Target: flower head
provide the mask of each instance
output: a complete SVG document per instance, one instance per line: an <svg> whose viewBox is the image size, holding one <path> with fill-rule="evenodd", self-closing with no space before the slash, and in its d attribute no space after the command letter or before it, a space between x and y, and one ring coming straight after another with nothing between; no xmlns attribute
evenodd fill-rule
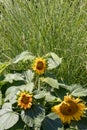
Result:
<svg viewBox="0 0 87 130"><path fill-rule="evenodd" d="M25 109L31 108L32 104L32 95L26 92L20 92L18 99L18 106L19 106L24 109L27 110Z"/></svg>
<svg viewBox="0 0 87 130"><path fill-rule="evenodd" d="M71 120L74 120L79 121L81 118L82 117L84 116L84 112L86 108L85 103L84 105L84 101L83 103L82 100L78 98L75 99L75 98L70 95L66 96L64 96L64 101L63 101L58 105L56 105L52 107L52 111L59 115L60 118L63 123L67 123L70 124Z"/></svg>
<svg viewBox="0 0 87 130"><path fill-rule="evenodd" d="M32 69L38 74L40 75L44 73L46 69L47 65L46 67L47 63L46 65L46 59L42 58L43 57L39 57L35 59L32 65Z"/></svg>

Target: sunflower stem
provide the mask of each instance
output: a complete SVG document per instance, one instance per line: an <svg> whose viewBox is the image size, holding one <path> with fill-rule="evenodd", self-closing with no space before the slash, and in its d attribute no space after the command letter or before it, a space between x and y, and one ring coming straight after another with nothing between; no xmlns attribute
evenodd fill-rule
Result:
<svg viewBox="0 0 87 130"><path fill-rule="evenodd" d="M38 89L40 92L40 79L38 75Z"/></svg>

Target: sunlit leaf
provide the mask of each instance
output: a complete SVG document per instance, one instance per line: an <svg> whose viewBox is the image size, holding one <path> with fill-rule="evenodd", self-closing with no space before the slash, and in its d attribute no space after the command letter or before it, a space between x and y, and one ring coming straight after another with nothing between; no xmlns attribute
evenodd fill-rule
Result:
<svg viewBox="0 0 87 130"><path fill-rule="evenodd" d="M51 86L51 87L59 89L57 88L59 88L58 83L59 82L55 79L48 77L46 78L41 78L41 81L44 82L45 82Z"/></svg>
<svg viewBox="0 0 87 130"><path fill-rule="evenodd" d="M30 60L31 60L35 57L30 53L31 52L25 51L15 57L12 61L13 64L14 62L14 64L18 63L18 62L23 60L24 61L29 59Z"/></svg>
<svg viewBox="0 0 87 130"><path fill-rule="evenodd" d="M12 104L9 102L7 102L3 104L2 109L6 109L9 110L7 109L12 110Z"/></svg>
<svg viewBox="0 0 87 130"><path fill-rule="evenodd" d="M33 91L34 87L34 83L32 82L29 83L24 85L18 86L18 89L22 91L29 91L31 93Z"/></svg>
<svg viewBox="0 0 87 130"><path fill-rule="evenodd" d="M6 90L5 97L4 101L7 102L5 101L10 101L11 105L12 104L16 102L16 95L19 89L18 88L18 87L13 86L11 87L10 87Z"/></svg>
<svg viewBox="0 0 87 130"><path fill-rule="evenodd" d="M50 53L51 57L52 58L48 58L48 69L52 69L57 67L61 64L62 60L62 58L59 58L55 53L52 52Z"/></svg>
<svg viewBox="0 0 87 130"><path fill-rule="evenodd" d="M50 92L47 92L45 98L46 101L48 102L52 102L57 99L55 98L57 97L53 96Z"/></svg>
<svg viewBox="0 0 87 130"><path fill-rule="evenodd" d="M21 74L17 73L13 73L15 74L6 74L5 77L4 81L7 82L13 83L11 82L15 81L24 80Z"/></svg>
<svg viewBox="0 0 87 130"><path fill-rule="evenodd" d="M40 127L41 123L45 116L45 112L44 108L43 108L39 105L33 105L32 108L29 109L25 111L23 110L21 113L21 117L24 122L30 127L32 127L34 125L36 127Z"/></svg>
<svg viewBox="0 0 87 130"><path fill-rule="evenodd" d="M78 84L73 84L75 85L70 85L72 86L68 87L69 91L70 89L71 95L76 96L81 96L79 97L83 96L87 96L87 88L82 86Z"/></svg>
<svg viewBox="0 0 87 130"><path fill-rule="evenodd" d="M19 119L19 117L17 113L12 111L11 106L7 106L10 104L4 104L3 108L0 110L0 130L8 129L12 127L12 126L16 124Z"/></svg>
<svg viewBox="0 0 87 130"><path fill-rule="evenodd" d="M59 130L59 128L62 130L64 130L63 126L59 118L56 114L52 113L48 114L50 115L47 115L42 123L42 126L43 130Z"/></svg>
<svg viewBox="0 0 87 130"><path fill-rule="evenodd" d="M34 77L34 73L30 70L28 70L23 73L25 77L26 82L28 83L32 81Z"/></svg>
<svg viewBox="0 0 87 130"><path fill-rule="evenodd" d="M46 92L44 91L37 91L39 90L35 91L34 98L36 99L40 99L46 96Z"/></svg>

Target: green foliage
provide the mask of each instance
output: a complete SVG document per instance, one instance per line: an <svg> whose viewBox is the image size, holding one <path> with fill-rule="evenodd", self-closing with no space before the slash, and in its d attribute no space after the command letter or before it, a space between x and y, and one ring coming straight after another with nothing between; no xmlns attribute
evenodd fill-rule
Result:
<svg viewBox="0 0 87 130"><path fill-rule="evenodd" d="M8 129L14 125L15 124L16 124L19 118L18 114L17 113L12 111L11 104L9 103L5 103L2 108L2 110L0 110L0 128L1 130ZM4 125L3 123L4 121Z"/></svg>
<svg viewBox="0 0 87 130"><path fill-rule="evenodd" d="M60 130L63 130L62 124L60 120L57 115L53 114L55 113L50 113L50 114L46 116L46 117L43 121L42 126L43 130L49 130L47 129L54 130L58 130L56 129ZM48 126L48 124L49 124L49 125ZM60 129L60 128L61 128L62 129Z"/></svg>
<svg viewBox="0 0 87 130"><path fill-rule="evenodd" d="M64 98L64 96L69 94L75 97L81 97L87 105L87 43L87 33L86 29L87 21L87 17L86 11L87 1L73 0L19 0L1 0L0 3L0 130L46 130L87 130L87 112L85 112L85 117L83 117L78 121L71 121L71 124L63 124L59 116L51 112L51 108L55 105L61 103ZM47 62L47 66L46 71L43 75L37 75L31 67L32 61L37 57L41 57L45 58ZM26 110L18 106L18 99L20 92L26 92L32 94L33 98L33 105Z"/></svg>
<svg viewBox="0 0 87 130"><path fill-rule="evenodd" d="M25 123L26 124L30 127L33 127L33 125L36 129L36 126L39 130L42 120L43 120L45 116L45 112L44 108L41 108L43 107L39 105L35 105L30 109L25 111L21 111L21 117L22 119Z"/></svg>
<svg viewBox="0 0 87 130"><path fill-rule="evenodd" d="M72 87L70 91L73 96L87 96L87 92L86 88L82 87L84 86L78 85L74 85L70 86Z"/></svg>
<svg viewBox="0 0 87 130"><path fill-rule="evenodd" d="M84 85L86 84L86 78L87 80L86 71L87 47L87 37L86 26L87 22L86 11L87 1L74 0L72 1L68 0L62 1L64 0L52 0L54 1L48 0L29 0L20 1L18 0L1 0L0 5L1 14L0 15L0 33L0 57L1 61L6 61L14 57L23 51L27 50L35 55L43 55L49 52L56 52L63 59L63 63L59 69L56 74L58 78L61 82L63 81L67 83L67 84L80 83Z"/></svg>
<svg viewBox="0 0 87 130"><path fill-rule="evenodd" d="M51 87L56 88L58 88L58 81L55 79L48 77L44 78L41 78L41 81L44 82L48 83Z"/></svg>
<svg viewBox="0 0 87 130"><path fill-rule="evenodd" d="M46 71L41 75L36 74L34 70L30 67L34 59L33 57L31 61L32 54L27 51L25 51L18 55L17 54L16 58L11 59L9 63L10 63L7 67L3 69L2 74L0 78L1 89L0 94L0 108L1 106L0 113L0 126L1 130L5 130L3 129L10 130L24 130L22 129L29 130L49 130L47 129L54 130L69 130L67 129L80 130L87 129L87 125L86 122L87 118L85 112L85 117L80 120L80 121L73 123L73 120L66 128L66 124L63 124L61 119L58 115L51 112L51 108L55 105L61 103L67 93L75 97L82 97L83 99L87 97L87 89L81 85L76 84L70 85L59 83L58 78L57 80L56 75L52 77L52 70L56 69L57 70L59 66L62 62L60 58L54 53L53 52L45 54L44 57L46 59L47 65ZM20 93L24 92L29 93L33 98L33 103L31 107L31 108L24 109L26 108L22 108L18 105L20 94ZM20 63L20 62L24 62L24 64L26 64L25 60L29 62L29 66L28 66L25 71L24 69L19 72L14 71L14 73L10 72L11 68L12 67L17 68ZM23 97L21 97L25 99L20 99L20 102L27 104L27 98ZM10 73L9 73L7 73L6 69L8 69ZM48 67L52 65L52 67ZM4 120L4 124L3 126L3 122ZM19 125L17 124L21 124L21 126ZM32 56L35 57L37 56ZM49 61L50 58L50 63Z"/></svg>

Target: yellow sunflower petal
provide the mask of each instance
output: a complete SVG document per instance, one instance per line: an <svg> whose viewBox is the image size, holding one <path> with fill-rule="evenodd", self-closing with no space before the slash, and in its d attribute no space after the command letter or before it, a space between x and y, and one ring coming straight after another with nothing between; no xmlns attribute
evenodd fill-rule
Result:
<svg viewBox="0 0 87 130"><path fill-rule="evenodd" d="M78 98L76 99L74 98L70 95L66 96L64 96L64 101L63 101L59 104L54 106L53 108L52 106L52 111L59 115L59 116L61 119L63 123L67 123L70 124L71 120L74 120L79 121L81 118L82 117L84 116L84 111L86 110L86 106L85 105L83 101L82 103L82 100Z"/></svg>
<svg viewBox="0 0 87 130"><path fill-rule="evenodd" d="M32 104L32 95L26 92L21 92L18 99L18 106L19 106L24 109L27 110L25 109L31 108Z"/></svg>
<svg viewBox="0 0 87 130"><path fill-rule="evenodd" d="M32 69L38 74L40 75L44 73L46 69L47 65L46 63L46 59L42 58L43 57L39 57L35 59L32 65Z"/></svg>

